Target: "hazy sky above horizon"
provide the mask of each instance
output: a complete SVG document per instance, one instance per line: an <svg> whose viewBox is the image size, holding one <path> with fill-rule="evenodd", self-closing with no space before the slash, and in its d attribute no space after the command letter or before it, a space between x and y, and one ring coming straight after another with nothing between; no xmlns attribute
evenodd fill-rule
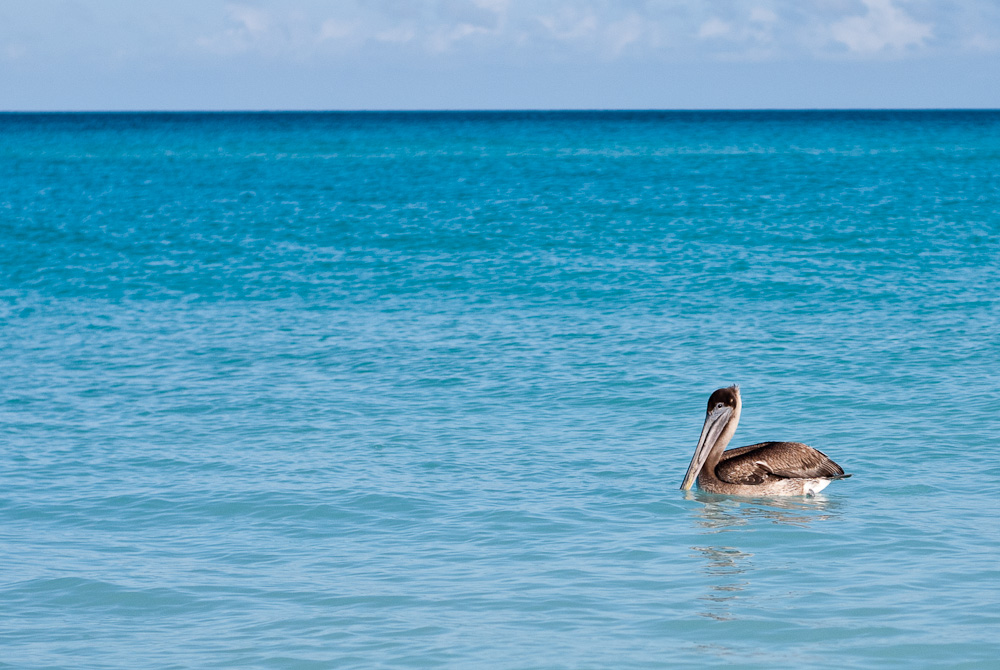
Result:
<svg viewBox="0 0 1000 670"><path fill-rule="evenodd" d="M0 110L271 109L424 109L1000 107L1000 0L534 0L248 0L239 2L119 0L0 0Z"/></svg>

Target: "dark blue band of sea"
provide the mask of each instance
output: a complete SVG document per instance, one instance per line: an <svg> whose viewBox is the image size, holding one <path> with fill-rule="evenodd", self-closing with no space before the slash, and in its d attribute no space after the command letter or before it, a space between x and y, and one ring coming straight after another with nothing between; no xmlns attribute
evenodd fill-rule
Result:
<svg viewBox="0 0 1000 670"><path fill-rule="evenodd" d="M1000 112L988 110L141 113L0 113L0 668L338 667L641 668L990 668L1000 656L1000 568ZM679 492L714 388L740 383L744 410L733 445L792 439L820 448L853 475L811 498L752 499Z"/></svg>

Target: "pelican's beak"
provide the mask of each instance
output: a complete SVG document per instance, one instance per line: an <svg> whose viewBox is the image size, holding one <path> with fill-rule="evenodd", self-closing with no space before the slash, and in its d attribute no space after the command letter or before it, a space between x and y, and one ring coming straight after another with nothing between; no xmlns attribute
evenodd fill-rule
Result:
<svg viewBox="0 0 1000 670"><path fill-rule="evenodd" d="M707 415L695 452L680 488L686 491L690 490L694 484L709 454L721 435L733 413L733 409L725 406L711 411Z"/></svg>

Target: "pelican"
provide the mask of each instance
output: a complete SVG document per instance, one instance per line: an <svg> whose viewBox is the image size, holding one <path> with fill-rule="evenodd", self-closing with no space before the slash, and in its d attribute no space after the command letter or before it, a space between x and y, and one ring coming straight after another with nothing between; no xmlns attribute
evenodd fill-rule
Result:
<svg viewBox="0 0 1000 670"><path fill-rule="evenodd" d="M698 487L707 492L743 496L795 496L812 495L824 489L831 481L850 477L840 466L821 452L804 444L795 442L765 442L724 451L736 430L740 416L742 404L738 385L716 390L709 398L706 418L695 452L680 488L689 491L697 478Z"/></svg>

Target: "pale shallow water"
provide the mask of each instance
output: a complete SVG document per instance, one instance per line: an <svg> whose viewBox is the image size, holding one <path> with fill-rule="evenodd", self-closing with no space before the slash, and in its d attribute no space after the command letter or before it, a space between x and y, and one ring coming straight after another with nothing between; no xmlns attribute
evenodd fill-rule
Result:
<svg viewBox="0 0 1000 670"><path fill-rule="evenodd" d="M0 668L372 667L607 668L993 668L1000 649L1000 112L812 113L0 115L0 619ZM772 439L804 440L855 473L812 500L744 500L677 491L696 441L711 390L737 381L745 408L735 444Z"/></svg>

